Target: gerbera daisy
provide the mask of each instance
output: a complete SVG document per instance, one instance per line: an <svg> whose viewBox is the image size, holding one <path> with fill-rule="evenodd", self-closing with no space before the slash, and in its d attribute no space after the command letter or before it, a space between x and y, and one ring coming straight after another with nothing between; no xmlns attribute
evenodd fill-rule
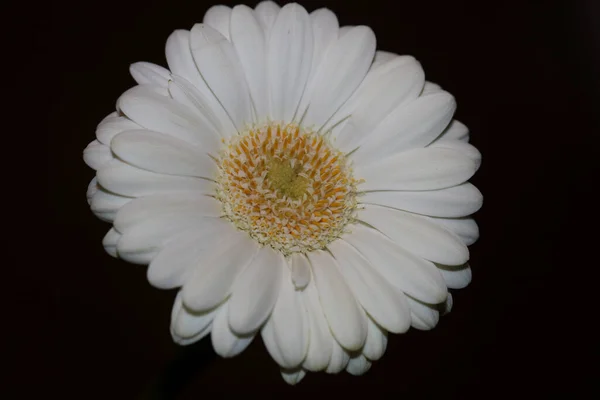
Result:
<svg viewBox="0 0 600 400"><path fill-rule="evenodd" d="M374 32L366 26L339 27L335 14L325 8L309 13L299 4L278 5L267 0L253 9L241 4L235 7L215 6L190 30L176 30L166 41L167 68L140 61L129 68L138 85L125 92L117 101L117 110L98 124L96 139L84 150L84 159L97 173L88 188L88 202L97 217L114 224L103 240L107 253L133 263L148 265L148 282L161 289L179 289L172 312L171 333L176 342L185 346L210 335L215 351L223 357L236 356L259 335L288 383L296 383L309 371L364 373L385 351L388 333L433 328L452 303L448 289L464 288L471 280L468 248L478 237L477 225L469 216L480 208L483 196L469 181L480 165L480 153L468 143L468 129L453 118L456 100L439 86L426 81L422 67L413 57L377 51Z"/></svg>

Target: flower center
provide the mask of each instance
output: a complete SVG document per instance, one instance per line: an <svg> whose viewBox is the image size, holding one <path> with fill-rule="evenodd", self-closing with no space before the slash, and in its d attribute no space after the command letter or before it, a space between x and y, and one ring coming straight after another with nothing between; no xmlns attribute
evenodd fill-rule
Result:
<svg viewBox="0 0 600 400"><path fill-rule="evenodd" d="M239 229L245 231L261 244L268 245L288 255L295 252L307 252L323 248L342 234L346 225L353 221L356 209L357 181L353 178L351 169L344 154L333 148L323 136L293 124L283 125L273 123L260 127L253 127L226 142L217 160L218 166L216 198L222 203L225 216Z"/></svg>

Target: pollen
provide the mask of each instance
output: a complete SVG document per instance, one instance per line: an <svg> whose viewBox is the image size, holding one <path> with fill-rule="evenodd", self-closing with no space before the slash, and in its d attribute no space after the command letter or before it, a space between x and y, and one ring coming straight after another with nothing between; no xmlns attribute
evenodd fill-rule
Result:
<svg viewBox="0 0 600 400"><path fill-rule="evenodd" d="M251 128L227 141L216 160L218 164L216 198L221 202L224 214L238 229L246 232L259 243L270 246L286 255L297 252L304 253L324 248L343 233L347 225L354 221L357 207L357 181L352 176L352 170L345 155L332 147L328 140L322 135L294 124L286 125L271 123L264 126Z"/></svg>

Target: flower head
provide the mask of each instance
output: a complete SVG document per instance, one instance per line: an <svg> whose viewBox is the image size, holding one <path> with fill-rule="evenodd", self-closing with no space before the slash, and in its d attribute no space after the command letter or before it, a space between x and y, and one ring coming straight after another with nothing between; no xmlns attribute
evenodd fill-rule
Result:
<svg viewBox="0 0 600 400"><path fill-rule="evenodd" d="M479 167L481 155L470 143L467 127L453 119L455 99L437 85L427 82L420 64L412 57L377 51L374 32L366 26L339 27L336 16L326 8L309 13L296 3L280 6L265 0L254 9L241 5L235 7L215 6L190 31L176 30L166 41L167 68L143 62L132 64L130 71L138 85L125 92L117 101L117 109L98 125L97 138L84 150L84 161L98 173L88 187L88 202L97 217L114 224L103 240L107 253L133 263L148 265L148 280L159 289L179 289L172 312L171 332L176 343L187 345L210 335L215 351L224 358L240 354L259 333L287 383L297 383L309 371L364 373L386 351L387 334L434 327L453 302L448 289L464 288L471 280L468 246L478 238L477 226L470 216L482 206L482 194L468 181Z"/></svg>
<svg viewBox="0 0 600 400"><path fill-rule="evenodd" d="M331 146L324 136L306 130L298 125L269 124L264 127L252 129L232 138L223 151L218 163L216 198L222 203L224 216L240 230L244 231L261 244L268 245L288 256L294 253L305 253L326 248L327 244L341 236L347 224L352 220L356 210L357 187L344 153Z"/></svg>

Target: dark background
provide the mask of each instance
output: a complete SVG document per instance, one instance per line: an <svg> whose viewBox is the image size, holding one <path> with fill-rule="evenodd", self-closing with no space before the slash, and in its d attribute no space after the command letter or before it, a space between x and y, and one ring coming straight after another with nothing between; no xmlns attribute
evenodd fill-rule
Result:
<svg viewBox="0 0 600 400"><path fill-rule="evenodd" d="M208 339L187 348L174 345L169 334L169 319L175 292L155 289L146 282L145 268L113 259L103 252L101 239L110 226L92 216L85 199L86 186L95 173L82 163L82 150L94 137L95 125L112 110L119 95L134 84L128 72L129 63L147 61L165 65L164 44L171 31L200 23L210 1L114 1L65 2L53 5L36 34L53 86L48 107L47 190L50 218L45 263L23 269L27 280L14 303L23 308L8 330L15 335L7 351L16 357L10 368L9 398L28 398L27 391L64 398L93 399L199 399L208 395L281 397L380 396L388 393L396 398L545 398L554 393L578 398L586 379L586 358L598 352L598 347L585 339L598 314L594 291L584 290L599 262L594 252L599 234L593 223L596 185L598 181L597 146L592 143L599 134L600 1L531 2L435 1L303 1L309 11L325 6L337 13L341 25L371 25L377 36L379 49L415 56L423 65L427 78L455 95L459 105L456 117L471 128L471 142L483 153L483 165L472 181L484 193L484 206L476 216L482 237L471 249L473 284L455 294L454 310L431 332L415 331L391 337L386 354L365 376L310 374L295 388L284 383L259 338L241 355L228 361L214 356Z"/></svg>

